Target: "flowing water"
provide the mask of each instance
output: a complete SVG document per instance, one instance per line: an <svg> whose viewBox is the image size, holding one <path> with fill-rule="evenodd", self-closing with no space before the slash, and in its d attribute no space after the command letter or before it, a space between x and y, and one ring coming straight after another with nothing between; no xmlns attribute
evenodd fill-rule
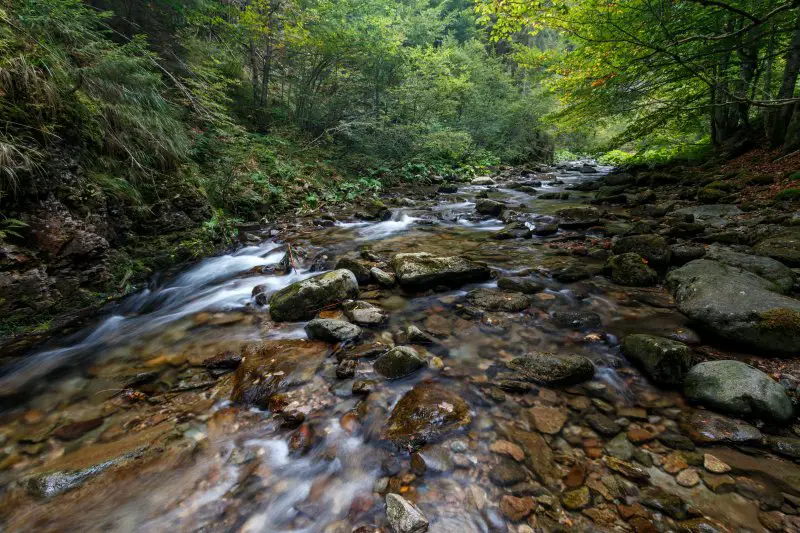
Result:
<svg viewBox="0 0 800 533"><path fill-rule="evenodd" d="M649 332L687 340L693 336L664 289L624 289L599 276L572 283L555 282L551 274L568 265L602 265L579 248L608 246L605 237L562 232L552 236L502 240L492 239L504 222L475 214L475 196L484 195L510 203L532 227L562 207L579 204L583 194L572 190L569 200L540 200L516 187L537 178L537 193L562 191L571 184L600 177L610 169L593 174L564 171L548 175L515 176L498 186L462 186L456 194L438 194L430 187L398 201L390 221L366 222L335 213L342 221L324 228L304 219L282 226L278 235L232 253L205 260L120 302L107 316L73 338L53 339L48 347L3 369L0 381L4 410L0 423L3 498L0 513L6 531L166 531L313 532L388 531L382 495L393 491L418 504L436 532L524 531L526 520L514 521L500 511L499 502L506 493L535 496L537 508L526 522L547 531L559 528L633 530L615 506L639 501L635 485L609 488L600 459L608 439L586 422L591 414L604 414L622 427L679 434L678 419L687 409L679 394L654 388L619 355L618 339L627 332ZM391 317L382 328L366 329L361 343L399 343L408 325L416 325L437 339L434 344L414 347L429 360L429 367L401 380L387 381L374 374L370 360L359 360L356 378L337 379L335 356L298 364L296 385L282 392L280 408L265 410L230 403L233 373L204 367L206 359L264 339L291 347L306 337L303 323L276 324L250 296L257 285L269 293L333 267L335 257L364 249L379 263L400 252L429 252L441 256L459 255L489 265L498 275L531 274L546 287L525 312L475 312L464 299L470 289L496 286L496 280L446 291L417 294L363 285L361 299L381 306ZM470 404L471 425L420 450L425 467L412 463L409 450L395 448L380 435L392 408L413 386L424 381L442 384ZM507 393L492 384L498 365L532 350L577 353L590 357L598 369L592 381L566 389L541 387L531 393ZM636 446L652 484L677 493L702 514L737 528L759 531L759 504L735 493L715 494L703 486L681 487L658 467L672 451L654 439ZM495 473L510 460L488 448L495 441L506 442L508 425L540 433L540 449L526 449L527 455L542 459L516 466L513 492ZM593 490L586 513L566 511L557 504L564 476L590 461L584 483ZM563 312L596 313L601 323L567 325L553 317ZM295 262L287 274L279 269L290 242ZM354 379L372 384L369 396L353 394ZM661 514L653 512L647 520L659 522Z"/></svg>

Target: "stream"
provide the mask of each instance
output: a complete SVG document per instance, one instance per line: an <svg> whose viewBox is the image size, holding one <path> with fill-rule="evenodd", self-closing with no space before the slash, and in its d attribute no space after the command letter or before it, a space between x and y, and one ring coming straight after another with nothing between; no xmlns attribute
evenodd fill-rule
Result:
<svg viewBox="0 0 800 533"><path fill-rule="evenodd" d="M589 195L571 187L605 176L612 168L600 167L590 173L567 169L505 177L490 185L458 184L457 193L438 193L436 185L389 193L393 212L388 220L366 221L346 210L305 217L247 234L247 244L228 254L208 258L121 301L91 327L15 362L0 373L0 487L0 526L5 531L54 531L353 532L390 531L384 496L392 492L417 505L433 532L546 531L765 531L758 514L783 508L800 471L795 463L773 457L760 460L717 439L704 446L691 439L693 410L679 392L655 387L620 354L620 338L629 333L650 333L697 345L701 342L664 287L621 287L600 274L608 237L589 228L522 238L497 238L506 224L496 216L476 214L476 200L484 196L513 207L529 230L552 222L557 210L581 204ZM275 322L253 297L254 289L266 297L298 281L332 270L339 257L362 257L389 273L391 256L409 251L463 257L491 268L492 278L460 286L414 292L361 282L359 299L379 307L387 321L364 330L356 343L337 345L306 341L305 322ZM431 384L444 388L467 404L470 421L419 446L398 447L384 436L386 423L400 400L414 388ZM581 354L595 364L594 378L567 386L538 386L522 391L498 385L498 367L530 351ZM240 353L248 345L265 342L285 358L275 363L287 384L264 405L245 405L231 400ZM524 309L482 308L467 296L477 289L498 290L498 278L525 276L542 285ZM427 362L425 367L401 379L388 380L376 373L368 349L410 344ZM704 454L712 454L727 466L706 479ZM337 377L338 360L355 359L354 377ZM416 326L430 341L409 342L408 326ZM571 279L564 273L587 267L593 274ZM324 318L343 318L339 308L322 310ZM567 193L561 199L539 199L543 193ZM624 208L611 207L608 215L624 217ZM284 263L291 243L292 264Z"/></svg>

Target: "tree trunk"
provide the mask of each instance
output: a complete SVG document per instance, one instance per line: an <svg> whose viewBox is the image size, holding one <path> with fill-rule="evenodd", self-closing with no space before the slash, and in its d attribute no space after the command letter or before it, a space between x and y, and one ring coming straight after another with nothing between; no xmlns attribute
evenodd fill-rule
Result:
<svg viewBox="0 0 800 533"><path fill-rule="evenodd" d="M798 76L800 72L800 17L798 17L795 25L794 34L789 48L786 55L786 64L781 85L776 97L778 101L791 100L794 96L794 92ZM793 103L787 103L777 109L775 112L770 139L773 147L777 147L784 143L788 127L791 121L793 113L796 107Z"/></svg>

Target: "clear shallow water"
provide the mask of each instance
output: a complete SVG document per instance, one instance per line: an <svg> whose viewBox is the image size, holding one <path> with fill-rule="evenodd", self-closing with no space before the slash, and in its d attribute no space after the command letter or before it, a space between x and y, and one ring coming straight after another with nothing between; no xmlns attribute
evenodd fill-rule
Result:
<svg viewBox="0 0 800 533"><path fill-rule="evenodd" d="M560 435L546 433L539 452L549 457L544 473L523 466L525 480L558 495L562 476L604 441L584 422L587 414L638 406L647 414L633 425L676 432L676 415L684 407L678 394L654 389L620 357L617 341L620 332L646 330L667 334L686 325L675 310L642 303L648 298L670 301L663 289L626 290L599 278L566 285L553 281L548 273L576 260L569 252L548 246L564 235L544 239L496 241L490 235L503 227L501 221L474 215L475 196L485 192L536 217L576 202L544 200L505 186L527 179L516 177L498 186L464 186L454 195L423 194L414 207L396 209L390 221L376 222L342 221L332 228L314 228L306 221L282 232L279 239L202 261L166 282L126 299L107 317L72 339L54 339L50 348L30 356L0 376L0 397L10 398L0 425L7 465L0 476L6 490L0 511L6 530L141 531L341 532L386 526L381 494L395 491L418 503L436 532L519 530L499 512L499 501L509 491L489 480L500 456L488 449L492 442L509 438L504 429L509 423L534 431L530 410L545 407L565 417ZM287 344L305 338L304 323L276 324L251 300L252 289L261 284L268 294L312 275L310 260L298 260L297 269L283 276L270 271L284 256L287 241L297 250L327 251L334 257L368 245L371 252L386 261L396 252L425 251L440 255L461 255L487 263L499 273L536 273L548 287L525 312L471 314L465 296L474 288L496 288L496 280L445 292L415 295L363 286L361 298L382 306L391 315L386 327L366 330L362 342L399 343L407 326L414 324L437 338L434 344L414 347L429 360L430 367L399 381L384 381L373 372L371 360L359 361L356 379L376 381L368 397L352 394L353 380L335 378L335 357L328 357L298 385L283 392L281 413L231 404L232 374L210 374L202 361L258 340ZM413 467L408 450L397 450L380 435L391 410L406 392L422 381L437 382L468 402L473 420L468 430L450 435L422 451L437 458L423 474ZM496 366L531 350L579 353L592 358L598 370L593 380L580 387L541 390L530 394L505 394L491 384ZM89 466L110 464L69 491L43 498L30 490L30 480L51 472L81 473ZM553 321L555 312L596 312L603 325L591 328L568 328ZM541 191L560 191L576 181L599 178L608 168L595 175L563 172L538 178L546 183L556 177L564 184L536 188ZM89 420L101 423L72 440L53 437L54 429ZM710 516L726 516L725 505L703 493L692 501ZM753 526L753 502L740 503L740 525ZM589 523L585 516L559 513L556 522L566 517L581 530ZM595 495L596 505L613 505Z"/></svg>

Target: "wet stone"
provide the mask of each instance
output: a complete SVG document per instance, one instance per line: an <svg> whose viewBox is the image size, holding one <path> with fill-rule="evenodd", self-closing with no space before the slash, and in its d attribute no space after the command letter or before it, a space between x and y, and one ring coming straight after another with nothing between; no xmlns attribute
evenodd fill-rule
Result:
<svg viewBox="0 0 800 533"><path fill-rule="evenodd" d="M498 463L491 468L489 472L489 478L493 484L502 487L506 487L520 483L527 479L527 475L522 465L512 459L504 457L500 457Z"/></svg>
<svg viewBox="0 0 800 533"><path fill-rule="evenodd" d="M681 428L691 440L699 444L726 443L741 444L760 441L762 434L758 429L742 421L705 411L694 411L682 417L680 424Z"/></svg>
<svg viewBox="0 0 800 533"><path fill-rule="evenodd" d="M704 454L703 459L703 464L704 468L710 472L718 474L723 474L729 472L731 469L731 467L715 456L711 454Z"/></svg>
<svg viewBox="0 0 800 533"><path fill-rule="evenodd" d="M588 329L600 329L602 325L601 317L597 313L584 311L570 312L561 312L557 311L552 313L552 319L555 324L561 327L579 329L583 330Z"/></svg>
<svg viewBox="0 0 800 533"><path fill-rule="evenodd" d="M567 420L568 414L565 409L553 407L540 406L532 408L527 411L534 422L536 428L539 432L553 435L559 433Z"/></svg>
<svg viewBox="0 0 800 533"><path fill-rule="evenodd" d="M394 533L422 533L428 529L428 521L421 511L418 507L401 496L397 494L390 493L386 495L386 513L387 519Z"/></svg>
<svg viewBox="0 0 800 533"><path fill-rule="evenodd" d="M540 292L545 288L543 284L531 278L517 277L502 277L498 279L498 287L505 290L517 292L525 294L534 294Z"/></svg>
<svg viewBox="0 0 800 533"><path fill-rule="evenodd" d="M585 417L585 421L598 433L604 436L610 437L619 433L622 429L622 427L609 417L600 413L593 413Z"/></svg>
<svg viewBox="0 0 800 533"><path fill-rule="evenodd" d="M354 360L343 360L337 365L336 370L336 374L337 378L341 379L345 379L353 377L355 375L357 367L357 362Z"/></svg>
<svg viewBox="0 0 800 533"><path fill-rule="evenodd" d="M676 482L680 485L684 487L694 487L700 483L700 477L696 469L692 468L688 468L681 471L676 477Z"/></svg>
<svg viewBox="0 0 800 533"><path fill-rule="evenodd" d="M342 320L328 319L313 319L305 326L305 330L309 338L334 343L349 341L354 340L361 335L361 328L354 324Z"/></svg>
<svg viewBox="0 0 800 533"><path fill-rule="evenodd" d="M519 521L531 514L536 506L536 501L531 497L517 497L508 495L504 495L500 502L500 510L507 518L513 521Z"/></svg>
<svg viewBox="0 0 800 533"><path fill-rule="evenodd" d="M385 323L388 319L388 315L379 307L364 301L355 301L351 302L345 302L342 307L347 318L356 324L367 326L379 326Z"/></svg>
<svg viewBox="0 0 800 533"><path fill-rule="evenodd" d="M103 424L103 418L101 417L92 419L73 422L60 427L53 432L53 436L58 439L64 441L70 441L78 439L87 433L99 427Z"/></svg>
<svg viewBox="0 0 800 533"><path fill-rule="evenodd" d="M373 365L376 372L382 376L391 379L396 379L404 377L413 373L426 365L425 360L412 348L403 346L399 346L389 350L387 353L376 360Z"/></svg>
<svg viewBox="0 0 800 533"><path fill-rule="evenodd" d="M656 487L651 487L642 492L641 497L641 504L647 507L663 514L677 520L683 520L688 518L688 509L686 504L679 496L665 492L665 491Z"/></svg>
<svg viewBox="0 0 800 533"><path fill-rule="evenodd" d="M531 302L528 296L522 293L508 292L486 288L480 288L472 291L467 294L467 300L473 305L479 308L491 311L517 312L522 311L529 307Z"/></svg>
<svg viewBox="0 0 800 533"><path fill-rule="evenodd" d="M393 409L383 434L398 446L418 446L432 441L444 433L466 427L471 421L469 407L459 395L438 384L420 383L403 396Z"/></svg>
<svg viewBox="0 0 800 533"><path fill-rule="evenodd" d="M505 440L497 440L490 445L490 450L495 453L508 456L512 458L516 461L522 461L525 457L524 451L517 445Z"/></svg>
<svg viewBox="0 0 800 533"><path fill-rule="evenodd" d="M627 437L624 433L620 433L608 442L605 446L605 452L616 458L624 461L628 461L633 457L634 451L634 446L628 441Z"/></svg>
<svg viewBox="0 0 800 533"><path fill-rule="evenodd" d="M589 490L586 486L581 488L569 491L562 494L561 499L562 505L569 510L576 511L588 507L591 503L591 495Z"/></svg>
<svg viewBox="0 0 800 533"><path fill-rule="evenodd" d="M607 455L604 459L605 464L612 470L624 476L625 477L635 481L644 481L649 479L650 477L649 473L643 469L631 463L614 458Z"/></svg>
<svg viewBox="0 0 800 533"><path fill-rule="evenodd" d="M725 474L723 475L713 474L706 472L702 472L701 475L703 481L711 491L720 494L729 493L735 491L736 487L736 481L729 475Z"/></svg>
<svg viewBox="0 0 800 533"><path fill-rule="evenodd" d="M509 368L517 373L520 379L552 385L566 385L583 382L592 378L595 371L594 366L590 360L582 356L567 354L558 354L542 352L534 352L526 356L517 358L508 363Z"/></svg>

